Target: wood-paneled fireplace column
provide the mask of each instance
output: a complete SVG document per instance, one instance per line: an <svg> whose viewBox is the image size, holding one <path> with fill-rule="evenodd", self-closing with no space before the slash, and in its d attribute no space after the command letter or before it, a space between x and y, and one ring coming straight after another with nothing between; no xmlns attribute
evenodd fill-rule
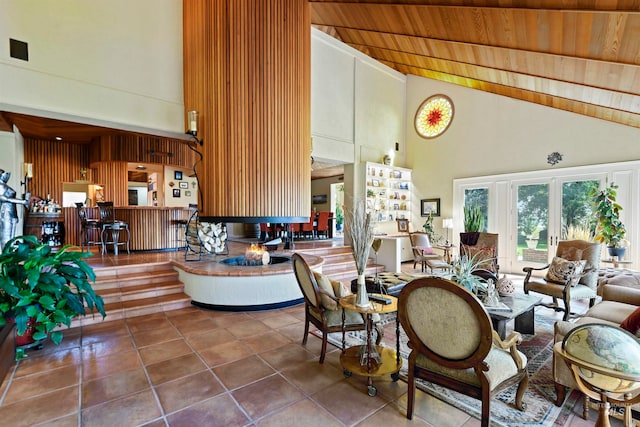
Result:
<svg viewBox="0 0 640 427"><path fill-rule="evenodd" d="M183 5L185 109L199 112L198 138L204 141L201 151L204 157L197 169L203 195L201 215L229 222L301 222L309 217L311 207L310 186L310 16L307 0L184 0Z"/></svg>

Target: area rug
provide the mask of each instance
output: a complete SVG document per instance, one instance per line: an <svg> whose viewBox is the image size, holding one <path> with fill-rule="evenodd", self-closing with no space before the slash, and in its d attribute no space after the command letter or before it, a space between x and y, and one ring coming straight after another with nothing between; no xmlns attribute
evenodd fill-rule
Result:
<svg viewBox="0 0 640 427"><path fill-rule="evenodd" d="M523 401L528 405L523 413L513 406L517 385L505 390L493 399L491 405L491 424L509 427L553 426L557 427L565 425L571 413L573 407L580 398L580 393L571 392L561 408L554 404L555 392L552 374L553 334L553 325L556 320L544 316L544 307L536 309L535 335L523 334L523 341L519 348L527 357L530 382ZM416 380L420 389L458 408L472 416L479 419L481 415L481 401L422 380ZM382 345L395 348L395 316L389 316L383 319L385 333ZM407 360L409 351L406 336L401 329L401 355L404 361L399 377L406 382L407 376ZM364 342L364 333L360 331L347 333L347 346L356 345ZM327 340L340 348L342 340L342 333L331 333Z"/></svg>

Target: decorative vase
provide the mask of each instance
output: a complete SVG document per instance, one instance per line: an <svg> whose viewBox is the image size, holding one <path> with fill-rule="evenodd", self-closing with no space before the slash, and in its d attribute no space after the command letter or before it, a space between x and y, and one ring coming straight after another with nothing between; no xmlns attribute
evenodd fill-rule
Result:
<svg viewBox="0 0 640 427"><path fill-rule="evenodd" d="M496 286L496 290L500 296L508 296L512 295L515 291L515 287L512 281L507 278L506 273L502 278L498 279Z"/></svg>
<svg viewBox="0 0 640 427"><path fill-rule="evenodd" d="M357 281L357 287L356 302L355 304L357 307L364 308L370 307L370 303L366 287L365 274L358 274Z"/></svg>
<svg viewBox="0 0 640 427"><path fill-rule="evenodd" d="M538 239L526 239L526 242L528 249L533 249L534 251L537 247L538 243Z"/></svg>
<svg viewBox="0 0 640 427"><path fill-rule="evenodd" d="M36 328L36 319L37 318L33 317L28 319L26 329L23 335L17 335L16 331L15 343L17 347L29 345L34 343L35 341L33 337L33 333L35 332Z"/></svg>

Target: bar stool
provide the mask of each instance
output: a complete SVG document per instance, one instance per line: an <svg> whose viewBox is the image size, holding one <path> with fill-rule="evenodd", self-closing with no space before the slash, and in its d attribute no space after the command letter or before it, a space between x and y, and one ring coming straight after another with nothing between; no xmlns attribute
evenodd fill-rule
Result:
<svg viewBox="0 0 640 427"><path fill-rule="evenodd" d="M129 246L130 235L128 223L114 219L114 213L113 202L99 202L98 205L100 213L100 217L101 231L100 235L102 247L102 254L105 254L108 244L112 244L114 248L114 254L118 256L118 245L126 245L127 253L130 253ZM120 242L120 231L123 230L126 232L126 241ZM109 232L111 239L106 241L104 237L105 232Z"/></svg>
<svg viewBox="0 0 640 427"><path fill-rule="evenodd" d="M101 240L98 240L96 234L101 232L101 225L99 220L87 218L85 207L83 203L79 202L76 203L78 218L80 226L80 232L81 248L84 253L86 246L88 251L90 245L101 245ZM89 239L91 235L95 235L93 239Z"/></svg>

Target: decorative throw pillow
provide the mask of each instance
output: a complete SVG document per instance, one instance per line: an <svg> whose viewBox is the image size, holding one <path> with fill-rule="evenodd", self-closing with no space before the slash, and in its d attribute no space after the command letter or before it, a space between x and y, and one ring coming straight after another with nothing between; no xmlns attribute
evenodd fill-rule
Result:
<svg viewBox="0 0 640 427"><path fill-rule="evenodd" d="M465 245L462 245L462 251L463 255L466 255L469 259L473 258L478 262L482 260L486 260L478 264L478 268L487 270L495 273L497 272L495 267L496 265L495 259L496 255L495 247L492 246L488 247L481 247Z"/></svg>
<svg viewBox="0 0 640 427"><path fill-rule="evenodd" d="M332 296L335 296L332 285L328 277L320 273L314 271L313 273L317 283L320 289L325 292ZM321 303L324 308L328 310L337 310L337 302L325 294L321 294Z"/></svg>
<svg viewBox="0 0 640 427"><path fill-rule="evenodd" d="M422 253L424 255L431 255L435 253L433 249L434 248L428 247L421 247Z"/></svg>
<svg viewBox="0 0 640 427"><path fill-rule="evenodd" d="M565 247L561 250L559 249L557 254L556 255L561 258L568 260L581 260L583 257L583 250L573 247Z"/></svg>
<svg viewBox="0 0 640 427"><path fill-rule="evenodd" d="M330 278L330 282L332 286L334 294L337 298L342 298L352 294L352 293L348 287L343 283L339 281L331 280Z"/></svg>
<svg viewBox="0 0 640 427"><path fill-rule="evenodd" d="M574 261L570 261L556 256L554 257L545 277L547 281L564 285L569 283L572 287L577 285L586 265L586 260Z"/></svg>
<svg viewBox="0 0 640 427"><path fill-rule="evenodd" d="M640 337L640 307L633 312L621 323L620 327L626 330L639 337Z"/></svg>

